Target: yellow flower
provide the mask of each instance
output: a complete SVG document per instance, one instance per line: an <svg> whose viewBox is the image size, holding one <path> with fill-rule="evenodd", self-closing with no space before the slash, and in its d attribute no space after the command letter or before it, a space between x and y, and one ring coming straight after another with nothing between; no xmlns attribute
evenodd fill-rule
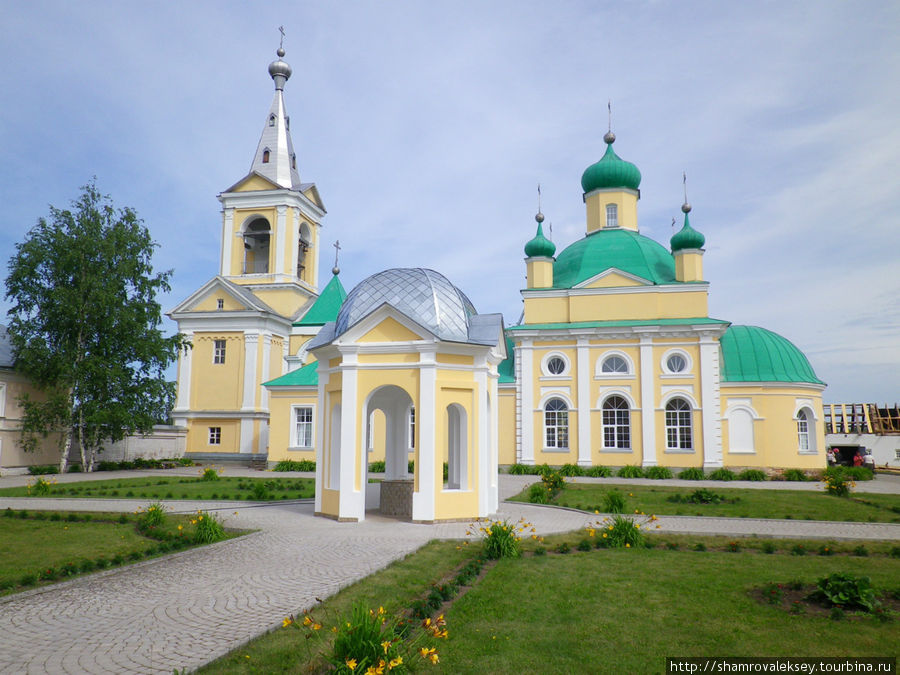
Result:
<svg viewBox="0 0 900 675"><path fill-rule="evenodd" d="M304 616L303 625L305 626L309 626L313 623L309 615Z"/></svg>
<svg viewBox="0 0 900 675"><path fill-rule="evenodd" d="M603 538L607 538L608 537L607 533L603 533Z"/></svg>
<svg viewBox="0 0 900 675"><path fill-rule="evenodd" d="M380 644L383 648L385 655L388 651L392 644L392 642L390 641L385 641Z"/></svg>
<svg viewBox="0 0 900 675"><path fill-rule="evenodd" d="M312 629L316 631L320 630L322 627L322 625L318 623L314 623L312 626Z"/></svg>
<svg viewBox="0 0 900 675"><path fill-rule="evenodd" d="M294 622L292 615L291 617L287 617L283 619L283 627L291 626Z"/></svg>
<svg viewBox="0 0 900 675"><path fill-rule="evenodd" d="M378 613L379 616L381 616L385 614L385 610L384 610L383 606L379 606Z"/></svg>
<svg viewBox="0 0 900 675"><path fill-rule="evenodd" d="M357 661L356 660L351 658L351 659L346 660L345 663L350 670L355 670L355 669L357 665Z"/></svg>
<svg viewBox="0 0 900 675"><path fill-rule="evenodd" d="M179 524L177 527L177 528L179 531L183 529L183 526Z"/></svg>
<svg viewBox="0 0 900 675"><path fill-rule="evenodd" d="M426 658L429 654L429 649L425 647L421 647L419 651L420 655L424 658Z"/></svg>
<svg viewBox="0 0 900 675"><path fill-rule="evenodd" d="M439 660L438 654L434 653L429 655L429 658L432 664L436 664L440 661Z"/></svg>
<svg viewBox="0 0 900 675"><path fill-rule="evenodd" d="M400 665L402 665L403 661L402 657L400 656L399 656L394 659L391 660L388 664L388 669L390 670Z"/></svg>
<svg viewBox="0 0 900 675"><path fill-rule="evenodd" d="M626 548L630 548L630 544L628 543L625 544Z"/></svg>

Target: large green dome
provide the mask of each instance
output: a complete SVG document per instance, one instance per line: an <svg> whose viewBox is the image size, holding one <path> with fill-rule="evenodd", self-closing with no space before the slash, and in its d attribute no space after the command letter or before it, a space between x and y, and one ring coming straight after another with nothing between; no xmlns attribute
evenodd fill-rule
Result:
<svg viewBox="0 0 900 675"><path fill-rule="evenodd" d="M615 139L612 134L607 134L606 138L608 145L605 155L597 162L588 167L584 172L581 179L582 188L585 194L597 189L606 188L625 188L638 190L641 180L641 173L635 165L618 157L613 148L612 144Z"/></svg>
<svg viewBox="0 0 900 675"><path fill-rule="evenodd" d="M722 355L721 368L722 382L787 382L808 383L825 385L816 375L806 356L789 340L769 330L754 326L732 325L726 331L720 341Z"/></svg>
<svg viewBox="0 0 900 675"><path fill-rule="evenodd" d="M676 283L674 260L671 254L662 245L634 231L621 229L597 230L570 245L558 255L553 268L555 288L571 288L609 269L614 268L657 284Z"/></svg>

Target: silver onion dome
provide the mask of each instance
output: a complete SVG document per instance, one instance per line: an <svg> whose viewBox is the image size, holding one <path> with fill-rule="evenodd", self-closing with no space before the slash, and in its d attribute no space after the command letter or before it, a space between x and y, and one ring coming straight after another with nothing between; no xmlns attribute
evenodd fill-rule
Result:
<svg viewBox="0 0 900 675"><path fill-rule="evenodd" d="M284 84L291 76L292 70L289 64L282 60L285 53L284 48L279 48L276 53L279 58L268 65L268 71L270 75L275 82L275 86L277 90L283 90Z"/></svg>

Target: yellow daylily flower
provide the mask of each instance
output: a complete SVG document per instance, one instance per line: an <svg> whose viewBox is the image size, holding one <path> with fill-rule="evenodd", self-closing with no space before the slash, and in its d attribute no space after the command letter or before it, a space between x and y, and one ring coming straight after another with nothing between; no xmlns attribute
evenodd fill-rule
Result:
<svg viewBox="0 0 900 675"><path fill-rule="evenodd" d="M356 660L351 658L351 659L346 660L345 663L350 670L355 670L355 669L357 665L357 661Z"/></svg>

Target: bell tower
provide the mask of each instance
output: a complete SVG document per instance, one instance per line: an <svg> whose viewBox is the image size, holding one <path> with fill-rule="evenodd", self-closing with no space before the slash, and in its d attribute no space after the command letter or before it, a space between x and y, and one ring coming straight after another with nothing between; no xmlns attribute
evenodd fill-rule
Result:
<svg viewBox="0 0 900 675"><path fill-rule="evenodd" d="M269 65L268 71L274 82L275 91L248 174L219 195L223 216L223 234L219 273L228 280L246 287L284 316L293 316L318 290L318 251L321 223L325 210L315 184L301 181L296 154L291 135L291 122L284 103L284 88L292 73L290 65L283 60L286 51L279 46L276 60Z"/></svg>

